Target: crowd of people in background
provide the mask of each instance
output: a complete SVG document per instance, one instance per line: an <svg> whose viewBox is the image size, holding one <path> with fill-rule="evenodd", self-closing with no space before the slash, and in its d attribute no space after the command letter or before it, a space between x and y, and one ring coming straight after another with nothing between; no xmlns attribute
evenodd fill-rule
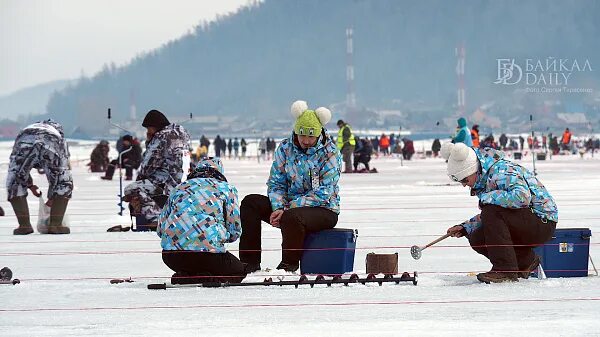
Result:
<svg viewBox="0 0 600 337"><path fill-rule="evenodd" d="M528 135L526 138L521 135L509 137L506 133L502 133L496 142L495 136L491 133L482 138L479 133L479 125L474 124L469 131L465 117L457 119L457 129L456 133L452 139L452 143L463 143L469 147L478 148L490 148L505 151L519 151L519 152L536 150L553 155L566 154L578 154L582 155L587 152L593 153L600 148L600 139L594 139L592 136L587 139L575 139L568 126L564 131L560 137L551 133L539 135ZM439 139L436 139L431 149L435 157L440 148ZM471 137L466 137L469 133Z"/></svg>

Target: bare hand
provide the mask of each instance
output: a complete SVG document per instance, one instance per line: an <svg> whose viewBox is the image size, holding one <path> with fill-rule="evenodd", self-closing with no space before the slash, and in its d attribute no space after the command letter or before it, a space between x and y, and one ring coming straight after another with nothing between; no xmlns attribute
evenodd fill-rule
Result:
<svg viewBox="0 0 600 337"><path fill-rule="evenodd" d="M454 237L458 238L463 236L464 227L461 225L456 225L451 227L447 230L448 235L449 234L451 234L452 237Z"/></svg>
<svg viewBox="0 0 600 337"><path fill-rule="evenodd" d="M43 194L39 190L38 186L33 184L34 185L29 186L29 188L34 195L39 198Z"/></svg>
<svg viewBox="0 0 600 337"><path fill-rule="evenodd" d="M280 209L273 212L272 213L270 217L269 223L274 227L280 228L280 220L283 214L283 210Z"/></svg>

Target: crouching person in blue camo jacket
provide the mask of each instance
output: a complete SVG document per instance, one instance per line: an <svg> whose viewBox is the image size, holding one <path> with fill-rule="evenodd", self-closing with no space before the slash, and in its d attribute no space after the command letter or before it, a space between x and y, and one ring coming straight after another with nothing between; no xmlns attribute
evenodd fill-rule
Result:
<svg viewBox="0 0 600 337"><path fill-rule="evenodd" d="M210 158L200 161L184 182L175 187L171 192L167 203L158 218L157 235L161 237L162 257L165 264L176 273L172 277L172 284L215 282L240 282L246 277L245 266L237 257L226 251L225 244L236 241L240 237L241 231L237 189L229 184L223 174L223 167L219 158Z"/></svg>
<svg viewBox="0 0 600 337"><path fill-rule="evenodd" d="M32 168L43 169L46 175L48 182L47 206L51 207L48 225L37 228L44 234L70 234L70 228L63 225L63 220L67 206L73 190L73 182L69 160L69 152L62 125L52 119L48 119L25 127L16 138L10 158L6 183L8 199L13 208L19 224L18 228L13 231L13 235L25 235L33 233L27 200L28 190L32 191L35 196L40 197L41 193L33 182L30 172Z"/></svg>
<svg viewBox="0 0 600 337"><path fill-rule="evenodd" d="M552 237L558 220L558 211L554 200L542 183L527 169L504 158L504 153L490 148L474 149L460 143L455 144L445 143L441 149L441 156L448 161L447 172L451 179L471 188L471 195L478 197L481 213L459 225L449 228L448 233L455 237L467 236L471 247L478 253L488 258L492 264L491 271L476 275L479 281L487 283L493 282L518 281L519 277L527 279L540 263L539 257L534 254L533 248L543 244Z"/></svg>
<svg viewBox="0 0 600 337"><path fill-rule="evenodd" d="M325 108L309 110L306 101L297 101L291 106L292 114L296 119L294 130L290 138L283 140L276 150L268 181L268 196L253 194L246 196L241 204L241 216L243 231L240 241L240 259L248 265L247 272L252 272L260 269L261 255L261 221L268 222L272 227L280 228L282 235L282 260L277 269L293 272L299 268L305 234L335 227L338 221L339 207L339 190L338 183L340 175L341 157L336 145L323 127L331 118L331 112Z"/></svg>

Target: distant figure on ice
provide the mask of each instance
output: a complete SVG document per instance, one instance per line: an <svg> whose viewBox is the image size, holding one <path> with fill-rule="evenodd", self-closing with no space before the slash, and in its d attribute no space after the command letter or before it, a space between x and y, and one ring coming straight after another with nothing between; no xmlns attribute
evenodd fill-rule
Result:
<svg viewBox="0 0 600 337"><path fill-rule="evenodd" d="M230 137L229 140L227 142L227 158L229 158L230 159L232 155L233 145L232 140Z"/></svg>
<svg viewBox="0 0 600 337"><path fill-rule="evenodd" d="M435 138L432 144L432 148L431 148L433 155L434 158L438 156L441 148L441 144L439 138Z"/></svg>
<svg viewBox="0 0 600 337"><path fill-rule="evenodd" d="M247 143L245 139L243 137L240 142L242 157L242 158L246 158L247 147Z"/></svg>
<svg viewBox="0 0 600 337"><path fill-rule="evenodd" d="M190 157L188 148L189 136L187 132L182 126L170 123L168 119L158 110L152 110L147 113L142 124L147 130L146 147L136 181L125 187L123 200L130 203L131 214L135 216L143 215L148 224L156 226L158 216L171 190L181 182L183 177L188 174Z"/></svg>
<svg viewBox="0 0 600 337"><path fill-rule="evenodd" d="M561 141L562 150L566 150L570 151L571 149L571 142L572 134L569 129L570 128L566 128L562 136Z"/></svg>
<svg viewBox="0 0 600 337"><path fill-rule="evenodd" d="M480 146L480 141L479 126L478 124L474 124L470 130L472 143L474 148L479 148Z"/></svg>
<svg viewBox="0 0 600 337"><path fill-rule="evenodd" d="M222 140L220 136L221 135L217 135L213 142L213 144L215 151L215 156L217 157L221 157L222 144Z"/></svg>
<svg viewBox="0 0 600 337"><path fill-rule="evenodd" d="M552 238L558 219L557 207L552 197L541 182L533 174L523 167L505 159L503 152L491 149L473 149L461 144L444 143L441 150L442 157L448 160L447 173L451 179L471 188L471 195L478 197L481 213L459 225L448 228L448 233L455 237L467 236L471 247L478 253L488 258L492 264L492 268L489 272L477 274L478 281L489 283L493 282L518 281L518 277L528 278L531 271L536 269L541 260L533 252L534 246L540 245Z"/></svg>
<svg viewBox="0 0 600 337"><path fill-rule="evenodd" d="M265 138L263 137L259 139L258 146L258 160L260 163L261 159L263 162L266 158L267 143Z"/></svg>
<svg viewBox="0 0 600 337"><path fill-rule="evenodd" d="M519 135L519 139L520 149L522 152L524 149L524 143L525 139L521 136L523 135Z"/></svg>
<svg viewBox="0 0 600 337"><path fill-rule="evenodd" d="M109 161L108 152L109 154L109 143L105 140L101 140L96 146L93 150L90 156L90 162L89 164L91 172L105 172L108 167Z"/></svg>
<svg viewBox="0 0 600 337"><path fill-rule="evenodd" d="M337 146L338 150L342 153L344 164L344 173L353 173L352 157L356 144L352 130L350 126L342 120L338 120L337 125L339 129L337 139Z"/></svg>
<svg viewBox="0 0 600 337"><path fill-rule="evenodd" d="M371 155L373 151L371 141L367 138L360 138L356 137L356 147L354 153L354 173L371 173L371 170L369 166L369 163L371 159ZM362 163L364 165L364 169L358 170L358 165ZM377 172L375 169L373 173Z"/></svg>
<svg viewBox="0 0 600 337"><path fill-rule="evenodd" d="M47 228L47 234L70 234L70 229L62 224L68 202L72 195L73 182L69 160L70 156L62 125L50 118L27 126L19 133L15 141L10 158L6 183L7 187L8 200L13 208L19 224L18 228L13 231L13 235L25 235L33 233L27 200L28 188L37 198L42 195L38 188L33 182L30 172L33 168L44 170L48 181L47 206L51 207L49 220Z"/></svg>
<svg viewBox="0 0 600 337"><path fill-rule="evenodd" d="M335 144L323 126L331 119L331 111L322 107L315 110L309 110L306 101L297 101L292 104L291 111L296 120L292 136L282 141L277 148L267 184L268 188L267 195L248 194L241 203L241 219L243 231L240 241L240 259L247 264L249 273L260 269L261 255L261 220L281 229L282 237L282 261L276 268L292 272L298 269L306 233L334 228L337 223L339 210L339 192L338 181L340 177L341 158Z"/></svg>
<svg viewBox="0 0 600 337"><path fill-rule="evenodd" d="M161 238L162 258L165 264L174 271L171 283L178 284L212 282L241 282L246 275L245 266L240 260L225 249L225 243L235 242L241 234L240 214L237 189L228 183L225 177L220 158L203 158L184 182L172 189L169 198L158 219L157 235Z"/></svg>
<svg viewBox="0 0 600 337"><path fill-rule="evenodd" d="M138 169L141 163L142 159L142 151L141 146L138 140L133 138L131 135L124 135L121 139L121 144L122 152L130 148L132 149L124 153L121 158L122 162L122 168L125 168L125 180L133 180L133 170ZM119 160L118 158L111 161L106 171L105 176L102 176L101 179L106 180L112 180L115 171L119 166Z"/></svg>
<svg viewBox="0 0 600 337"><path fill-rule="evenodd" d="M452 143L463 143L469 147L473 147L473 143L470 130L467 126L467 122L465 118L462 117L457 120L457 131L454 137L453 138Z"/></svg>
<svg viewBox="0 0 600 337"><path fill-rule="evenodd" d="M235 137L233 143L234 157L235 159L239 159L239 153L240 143L237 137Z"/></svg>
<svg viewBox="0 0 600 337"><path fill-rule="evenodd" d="M403 148L402 146L402 151L403 159L407 160L411 160L412 157L415 152L414 146L414 142L411 140L407 138L403 138L402 140L404 144Z"/></svg>
<svg viewBox="0 0 600 337"><path fill-rule="evenodd" d="M388 136L384 134L382 134L379 140L379 147L382 153L382 155L389 155L390 153L390 140Z"/></svg>

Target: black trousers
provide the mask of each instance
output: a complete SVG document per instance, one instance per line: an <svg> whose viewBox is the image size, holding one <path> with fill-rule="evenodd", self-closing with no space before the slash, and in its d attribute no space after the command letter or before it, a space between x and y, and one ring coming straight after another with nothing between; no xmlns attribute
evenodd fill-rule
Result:
<svg viewBox="0 0 600 337"><path fill-rule="evenodd" d="M355 154L354 159L354 170L356 171L358 167L358 164L361 163L365 165L366 170L370 170L369 166L369 162L371 158L371 156L367 154Z"/></svg>
<svg viewBox="0 0 600 337"><path fill-rule="evenodd" d="M246 277L245 266L239 259L229 252L221 253L200 252L192 251L182 251L162 250L162 256L163 262L172 270L182 278L177 283L227 282L240 282ZM192 276L201 276L196 279Z"/></svg>
<svg viewBox="0 0 600 337"><path fill-rule="evenodd" d="M111 161L107 168L106 173L106 177L112 178L114 174L115 170L119 165L118 164L118 160L116 159ZM133 175L133 168L132 166L125 163L123 166L125 169L126 173L126 177L132 177Z"/></svg>
<svg viewBox="0 0 600 337"><path fill-rule="evenodd" d="M280 221L280 227L282 235L282 262L290 264L298 264L301 258L304 239L307 232L316 232L321 230L334 228L338 220L338 214L328 209L319 207L302 207L291 209L284 211ZM269 198L265 196L256 194L249 194L242 200L240 210L242 233L240 240L240 258L242 262L256 264L261 262L261 221L268 222L272 212L271 205Z"/></svg>
<svg viewBox="0 0 600 337"><path fill-rule="evenodd" d="M487 257L492 264L492 270L510 272L525 271L533 261L534 257L533 248L550 240L556 227L556 223L552 221L543 221L528 208L518 209L511 209L493 205L486 205L482 207L481 216L483 226L471 233L468 238L471 246L475 251Z"/></svg>

